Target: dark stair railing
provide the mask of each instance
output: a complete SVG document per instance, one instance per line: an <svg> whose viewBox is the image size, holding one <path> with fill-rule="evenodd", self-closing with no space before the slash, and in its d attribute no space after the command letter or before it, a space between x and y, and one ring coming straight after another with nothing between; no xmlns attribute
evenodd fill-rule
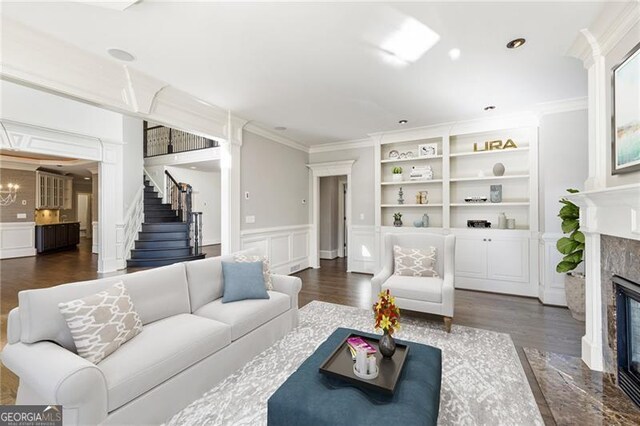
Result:
<svg viewBox="0 0 640 426"><path fill-rule="evenodd" d="M170 172L165 170L165 174L168 178L167 183L166 194L168 194L168 200L173 210L177 211L178 215L180 221L188 224L191 239L194 249L194 255L201 254L202 240L202 212L192 212L192 189L191 185L184 183L180 183L172 176Z"/></svg>
<svg viewBox="0 0 640 426"><path fill-rule="evenodd" d="M144 124L144 139L143 143L144 157L150 157L162 155L189 151L217 147L220 145L217 141L183 131L159 125L151 126L145 121Z"/></svg>

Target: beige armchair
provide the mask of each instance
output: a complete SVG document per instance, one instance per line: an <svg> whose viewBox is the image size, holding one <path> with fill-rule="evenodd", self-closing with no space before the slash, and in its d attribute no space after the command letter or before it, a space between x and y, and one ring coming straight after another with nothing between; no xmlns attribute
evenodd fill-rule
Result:
<svg viewBox="0 0 640 426"><path fill-rule="evenodd" d="M384 244L383 269L371 279L371 297L372 303L376 303L379 292L388 289L395 298L397 305L402 309L429 313L443 316L446 330L450 332L454 308L454 273L455 235L422 234L386 234ZM435 269L440 277L415 277L394 275L394 255L393 250L394 244L404 248L427 249L431 247L436 247L436 264Z"/></svg>

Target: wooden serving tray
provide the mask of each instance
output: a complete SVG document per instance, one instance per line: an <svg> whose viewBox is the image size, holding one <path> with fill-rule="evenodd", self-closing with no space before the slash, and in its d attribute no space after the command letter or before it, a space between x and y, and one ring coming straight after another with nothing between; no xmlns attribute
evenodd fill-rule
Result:
<svg viewBox="0 0 640 426"><path fill-rule="evenodd" d="M379 339L351 333L340 344L327 359L323 362L319 368L319 372L328 376L340 379L362 388L378 391L387 394L393 394L397 385L409 351L409 346L396 342L396 350L392 358L388 359L382 357L378 347ZM347 339L352 337L360 337L377 349L375 355L379 370L379 374L375 379L369 380L362 379L356 376L353 371L354 362L347 344Z"/></svg>

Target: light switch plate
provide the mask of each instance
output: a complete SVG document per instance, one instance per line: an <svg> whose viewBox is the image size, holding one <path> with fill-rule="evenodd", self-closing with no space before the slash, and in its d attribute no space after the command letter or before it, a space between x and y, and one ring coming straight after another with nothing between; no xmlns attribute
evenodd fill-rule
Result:
<svg viewBox="0 0 640 426"><path fill-rule="evenodd" d="M255 223L255 216L251 215L250 216L246 216L245 218L245 222L249 224L250 223Z"/></svg>
<svg viewBox="0 0 640 426"><path fill-rule="evenodd" d="M17 213L17 219L26 219L26 213Z"/></svg>

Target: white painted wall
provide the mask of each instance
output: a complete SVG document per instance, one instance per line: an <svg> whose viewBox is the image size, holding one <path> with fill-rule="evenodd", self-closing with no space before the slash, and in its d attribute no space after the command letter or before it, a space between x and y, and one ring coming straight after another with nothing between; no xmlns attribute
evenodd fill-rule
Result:
<svg viewBox="0 0 640 426"><path fill-rule="evenodd" d="M582 110L545 115L540 119L539 138L539 183L540 197L539 201L540 221L540 228L543 233L561 233L560 220L557 215L561 206L559 200L567 194L566 189L573 188L584 190L584 182L588 175L588 114L586 109Z"/></svg>
<svg viewBox="0 0 640 426"><path fill-rule="evenodd" d="M4 119L61 130L117 141L121 141L123 133L123 122L121 114L74 100L66 98L4 80L0 80L0 117Z"/></svg>
<svg viewBox="0 0 640 426"><path fill-rule="evenodd" d="M365 147L365 148L341 150L327 152L313 153L309 155L309 163L319 163L346 160L356 160L352 168L352 226L373 226L375 222L374 214L375 210L375 204L374 193L375 189L374 164L374 147Z"/></svg>
<svg viewBox="0 0 640 426"><path fill-rule="evenodd" d="M307 167L308 155L304 152L284 145L244 130L241 152L241 230L250 230L299 225L309 224L309 172ZM248 215L255 216L255 223L245 223ZM245 199L244 193L249 191L249 200ZM306 205L301 201L306 199Z"/></svg>
<svg viewBox="0 0 640 426"><path fill-rule="evenodd" d="M562 237L561 222L557 215L561 206L559 200L567 194L566 188L584 189L584 183L588 176L588 110L573 111L541 116L539 131L539 211L541 238L539 247L540 267L539 275L540 279L539 297L545 304L566 305L566 299L564 289L564 274L559 274L554 270L563 257L556 249L557 240Z"/></svg>
<svg viewBox="0 0 640 426"><path fill-rule="evenodd" d="M130 205L134 200L135 196L142 185L143 167L144 162L143 153L143 120L136 118L126 116L122 116L122 122L123 132L122 139L124 143L123 148L123 205L125 214L128 210Z"/></svg>
<svg viewBox="0 0 640 426"><path fill-rule="evenodd" d="M177 181L187 183L191 185L193 189L193 211L201 211L203 214L203 245L220 244L221 240L221 177L220 172L192 170L188 168L169 166L165 167Z"/></svg>
<svg viewBox="0 0 640 426"><path fill-rule="evenodd" d="M606 56L605 63L605 69L609 71L615 66L619 64L623 59L640 41L640 23L637 23L613 48ZM611 160L612 150L607 146L607 156L606 165L607 169L606 180L606 186L609 187L638 183L640 180L640 171L629 173L614 175L611 174L612 161ZM606 117L612 117L612 86L610 82L607 82L605 95L607 110ZM610 143L612 135L611 130L612 121L607 119L607 142Z"/></svg>

